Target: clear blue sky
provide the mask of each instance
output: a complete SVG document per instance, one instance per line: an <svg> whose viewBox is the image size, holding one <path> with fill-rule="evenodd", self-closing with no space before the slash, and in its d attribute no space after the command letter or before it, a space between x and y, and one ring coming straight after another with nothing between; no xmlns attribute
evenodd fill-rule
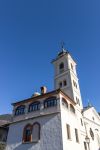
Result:
<svg viewBox="0 0 100 150"><path fill-rule="evenodd" d="M100 0L0 0L0 114L5 113L9 113L12 109L11 103L20 100L30 97L34 92L40 90L40 86L45 85L48 87L48 91L53 90L53 76L54 72L52 64L50 63L52 59L56 56L60 49L60 42L63 40L66 44L66 49L68 49L73 56L76 61L77 61L78 73L80 84L83 101L85 106L89 98L91 102L98 111L100 111Z"/></svg>

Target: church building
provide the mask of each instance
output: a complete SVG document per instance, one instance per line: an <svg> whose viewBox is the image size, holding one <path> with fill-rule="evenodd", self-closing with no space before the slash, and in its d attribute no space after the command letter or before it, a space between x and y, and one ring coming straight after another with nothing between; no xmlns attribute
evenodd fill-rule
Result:
<svg viewBox="0 0 100 150"><path fill-rule="evenodd" d="M87 107L83 107L83 105L78 78L76 70L76 62L72 57L69 52L62 48L57 57L51 62L54 66L54 91L47 92L47 87L41 87L41 93L36 92L30 98L20 101L13 103L13 121L9 125L9 129L7 139L7 143L6 150L100 150L100 116L93 106L89 105Z"/></svg>

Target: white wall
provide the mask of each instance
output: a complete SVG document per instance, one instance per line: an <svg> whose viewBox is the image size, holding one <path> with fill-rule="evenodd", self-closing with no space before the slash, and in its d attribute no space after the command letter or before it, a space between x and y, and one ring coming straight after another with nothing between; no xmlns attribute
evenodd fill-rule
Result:
<svg viewBox="0 0 100 150"><path fill-rule="evenodd" d="M99 116L93 107L87 110L83 113L84 117L84 121L86 125L86 128L88 136L90 139L90 150L100 150L100 117ZM94 136L94 141L92 138L90 134L90 127L92 129ZM99 135L99 139L97 139L97 133Z"/></svg>
<svg viewBox="0 0 100 150"><path fill-rule="evenodd" d="M57 114L55 114L42 117L37 118L24 121L15 123L11 125L10 126L8 137L7 146L6 150L63 150L62 142L61 125L61 118L59 113ZM41 137L39 142L37 143L26 144L22 144L23 129L28 123L32 123L33 124L35 122L39 122L41 126Z"/></svg>
<svg viewBox="0 0 100 150"><path fill-rule="evenodd" d="M63 144L63 150L84 150L83 147L82 139L80 129L80 120L81 116L80 112L76 109L76 105L75 107L76 111L75 114L70 111L70 108L67 108L61 104L61 116L62 128ZM66 124L69 124L70 125L71 135L71 140L67 139L67 133ZM75 133L75 128L78 129L79 143L76 142ZM68 104L70 104L69 100L68 102L67 100ZM80 116L79 118L78 114L79 112Z"/></svg>

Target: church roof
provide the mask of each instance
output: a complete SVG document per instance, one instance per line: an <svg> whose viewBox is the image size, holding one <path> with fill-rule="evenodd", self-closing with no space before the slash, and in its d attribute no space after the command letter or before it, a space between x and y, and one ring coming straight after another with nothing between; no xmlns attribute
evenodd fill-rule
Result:
<svg viewBox="0 0 100 150"><path fill-rule="evenodd" d="M58 89L44 94L38 95L39 96L29 98L24 100L18 101L14 103L12 103L13 106L23 104L28 102L32 102L36 100L39 100L43 98L47 98L53 96L53 95L61 93L62 94L70 101L75 105L76 103L67 95L60 89Z"/></svg>

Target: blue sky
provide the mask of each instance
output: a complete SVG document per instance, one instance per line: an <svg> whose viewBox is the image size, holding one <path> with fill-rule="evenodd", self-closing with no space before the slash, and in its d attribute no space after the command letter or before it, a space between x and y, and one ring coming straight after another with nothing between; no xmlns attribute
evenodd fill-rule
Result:
<svg viewBox="0 0 100 150"><path fill-rule="evenodd" d="M20 100L30 97L35 91L39 91L42 85L46 85L49 91L53 89L53 80L54 72L52 64L50 63L53 58L55 58L60 49L60 42L63 40L66 44L65 46L70 52L76 61L78 65L77 66L78 75L81 89L82 97L85 106L89 99L94 107L100 112L100 0L41 0L0 0L0 114L12 112L12 108L11 103Z"/></svg>

